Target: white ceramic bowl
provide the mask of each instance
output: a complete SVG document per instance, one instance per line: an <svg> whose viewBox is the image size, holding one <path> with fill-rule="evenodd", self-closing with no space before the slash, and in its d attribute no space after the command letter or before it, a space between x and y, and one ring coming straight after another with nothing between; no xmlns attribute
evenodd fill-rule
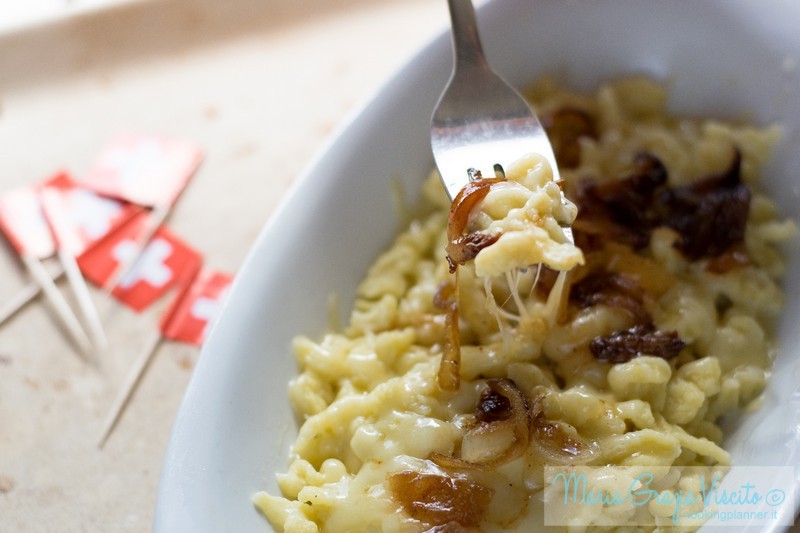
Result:
<svg viewBox="0 0 800 533"><path fill-rule="evenodd" d="M400 179L406 191L415 191L433 164L429 146L429 117L448 76L451 65L449 35L442 35L399 72L361 113L340 132L302 178L259 237L238 276L227 303L205 345L175 423L158 494L155 527L156 532L261 532L270 529L250 501L258 489L278 493L273 474L286 468L289 447L297 431L287 398L287 382L297 372L289 341L294 335L322 333L328 313L325 301L332 292L341 296L342 316L347 316L355 289L375 255L391 242L398 229L390 197L390 179ZM702 3L655 0L502 0L488 4L478 13L484 45L494 67L512 83L523 86L542 73L561 73L576 88L591 89L597 82L625 74L644 73L669 82L672 109L682 113L739 117L745 114L759 122L781 121L787 135L767 173L766 187L777 196L782 211L800 220L800 138L800 3L795 0L706 0ZM743 420L726 442L737 465L796 465L800 456L800 331L793 326L798 323L798 247L793 244L787 285L788 305L780 330L781 350L763 407ZM780 512L793 514L796 510L787 505Z"/></svg>

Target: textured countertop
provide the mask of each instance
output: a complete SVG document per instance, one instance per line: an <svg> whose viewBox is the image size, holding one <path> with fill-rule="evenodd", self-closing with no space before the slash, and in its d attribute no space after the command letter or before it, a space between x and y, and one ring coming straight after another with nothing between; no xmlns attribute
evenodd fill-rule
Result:
<svg viewBox="0 0 800 533"><path fill-rule="evenodd" d="M240 266L252 242L289 186L337 125L447 23L446 3L429 0L335 0L324 2L285 0L215 2L211 0L153 0L79 13L38 25L30 24L0 34L0 190L40 180L63 168L79 177L105 142L120 130L169 135L198 141L207 151L206 160L180 200L169 222L170 227L204 254L207 266L233 272ZM97 290L92 292L111 343L96 366L85 363L70 346L42 300L35 301L0 328L0 532L150 531L156 490L170 428L199 352L193 346L164 342L104 450L96 446L102 424L137 354L154 331L164 302L139 315ZM13 297L27 282L27 276L7 245L0 245L0 304Z"/></svg>

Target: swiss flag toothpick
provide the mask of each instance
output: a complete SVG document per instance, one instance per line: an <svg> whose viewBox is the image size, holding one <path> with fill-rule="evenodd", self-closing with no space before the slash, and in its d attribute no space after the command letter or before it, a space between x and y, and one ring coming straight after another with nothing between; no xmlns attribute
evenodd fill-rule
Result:
<svg viewBox="0 0 800 533"><path fill-rule="evenodd" d="M167 339L185 342L196 345L202 345L208 330L224 302L233 279L231 275L202 268L193 279L179 290L173 302L162 317L159 334L153 337L145 346L130 373L105 423L98 445L102 448L111 433L162 341Z"/></svg>
<svg viewBox="0 0 800 533"><path fill-rule="evenodd" d="M57 174L39 187L30 187L14 191L4 196L7 216L10 221L8 230L10 239L22 256L24 251L41 258L48 257L57 249L50 230L56 236L63 262L69 260L66 255L78 256L100 239L143 209L132 204L101 196L92 190L78 185L65 171ZM40 293L41 289L37 283L27 285L16 297L6 301L0 312L0 324L6 321ZM54 281L63 275L65 271L63 266L51 276ZM38 193L41 209L36 207ZM26 217L30 217L34 216L24 223Z"/></svg>
<svg viewBox="0 0 800 533"><path fill-rule="evenodd" d="M84 183L102 194L126 200L133 203L154 208L152 214L136 239L136 253L130 255L128 260L121 262L107 279L105 287L111 294L135 262L157 230L167 219L175 202L197 169L203 158L203 151L195 144L184 140L163 138L150 135L122 134L100 153L91 169L84 179Z"/></svg>
<svg viewBox="0 0 800 533"><path fill-rule="evenodd" d="M112 294L134 310L141 311L158 299L177 283L184 283L195 276L203 262L200 253L161 226ZM79 257L78 263L86 278L99 286L104 286L120 264L137 254L136 237L146 223L146 214L142 213L137 215Z"/></svg>
<svg viewBox="0 0 800 533"><path fill-rule="evenodd" d="M47 296L71 337L86 354L91 351L91 343L54 281L65 272L97 346L106 338L86 284L85 278L107 290L123 303L137 311L141 311L172 290L175 295L160 320L158 330L144 346L107 420L99 445L103 446L160 345L165 339L201 346L227 295L233 276L203 268L201 254L163 226L172 208L201 162L204 154L199 147L188 141L145 135L125 134L117 137L96 159L91 169L79 183L63 171L39 184L10 191L0 196L0 227L36 281L0 309L0 325L41 291ZM51 275L40 261L58 255L61 270Z"/></svg>
<svg viewBox="0 0 800 533"><path fill-rule="evenodd" d="M58 256L86 323L96 348L105 348L107 342L100 318L76 261L76 257L105 235L141 210L141 208L120 201L102 197L93 191L79 186L65 173L60 173L46 182L39 192L43 209L56 241Z"/></svg>
<svg viewBox="0 0 800 533"><path fill-rule="evenodd" d="M40 186L32 186L15 189L0 196L0 227L16 250L31 276L45 294L58 318L79 349L86 355L91 351L91 343L81 327L80 323L59 291L41 261L53 255L57 249L42 208L39 196Z"/></svg>

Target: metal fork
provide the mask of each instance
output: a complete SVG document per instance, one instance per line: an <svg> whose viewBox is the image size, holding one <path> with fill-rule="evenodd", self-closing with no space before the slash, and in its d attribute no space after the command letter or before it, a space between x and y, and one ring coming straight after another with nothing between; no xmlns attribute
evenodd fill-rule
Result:
<svg viewBox="0 0 800 533"><path fill-rule="evenodd" d="M469 181L477 176L494 177L511 163L529 153L539 153L550 162L556 182L560 179L553 150L544 128L531 108L521 95L491 69L485 57L478 33L474 8L471 0L448 0L452 26L454 65L452 75L433 113L431 128L431 144L434 158L444 185L451 201ZM571 231L565 227L566 236L572 241Z"/></svg>

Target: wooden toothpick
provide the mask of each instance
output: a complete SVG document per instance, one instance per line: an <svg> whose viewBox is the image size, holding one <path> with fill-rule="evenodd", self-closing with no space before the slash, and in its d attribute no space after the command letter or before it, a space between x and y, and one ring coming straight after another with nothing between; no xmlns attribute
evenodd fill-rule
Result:
<svg viewBox="0 0 800 533"><path fill-rule="evenodd" d="M98 444L98 448L103 448L129 402L142 377L157 351L163 339L161 331L157 331L147 342L137 358L127 377L119 394L115 401L109 414L104 424Z"/></svg>
<svg viewBox="0 0 800 533"><path fill-rule="evenodd" d="M37 257L22 253L21 259L33 278L47 298L56 314L79 349L85 355L89 355L91 351L91 343L82 328L79 321L69 306L66 300L59 291L42 263Z"/></svg>
<svg viewBox="0 0 800 533"><path fill-rule="evenodd" d="M77 302L94 345L95 351L106 349L108 345L107 338L97 309L93 301L85 279L80 271L79 267L75 258L70 252L60 249L58 253L59 258L73 293Z"/></svg>
<svg viewBox="0 0 800 533"><path fill-rule="evenodd" d="M7 301L0 311L0 326L13 317L24 307L38 296L42 291L40 285L35 282L29 282L18 294L11 299ZM50 276L53 282L61 278L64 274L63 268L59 265L56 271Z"/></svg>

